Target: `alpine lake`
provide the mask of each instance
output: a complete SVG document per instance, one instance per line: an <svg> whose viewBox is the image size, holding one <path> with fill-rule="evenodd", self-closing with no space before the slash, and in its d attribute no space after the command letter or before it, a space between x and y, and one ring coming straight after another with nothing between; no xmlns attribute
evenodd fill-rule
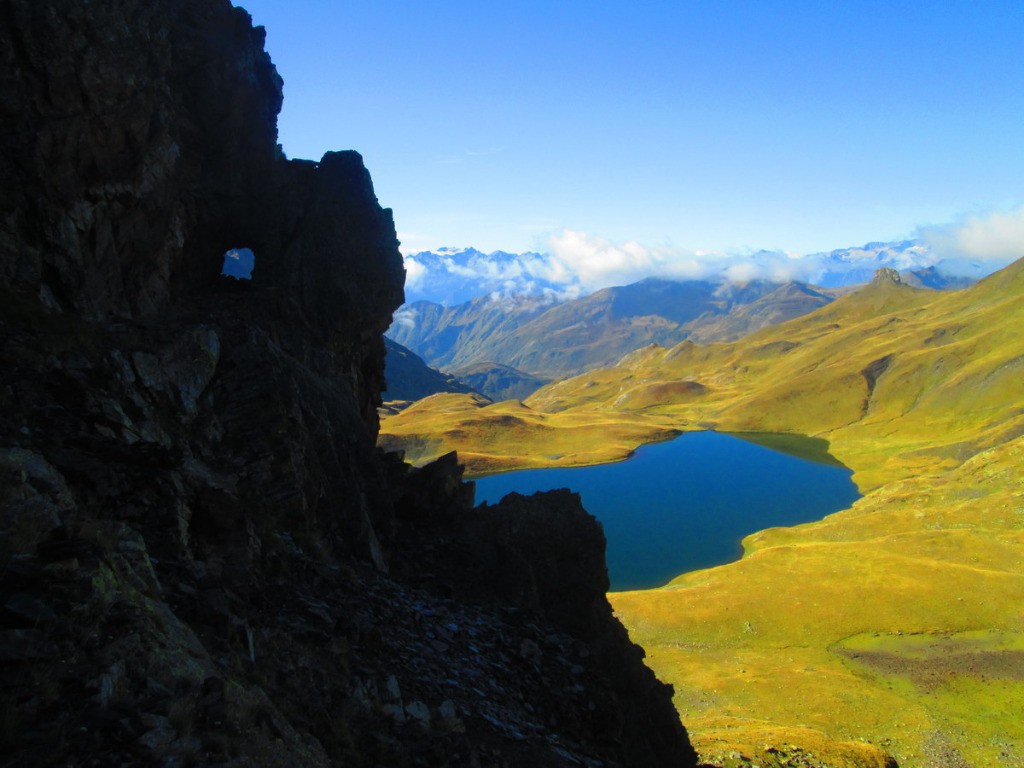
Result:
<svg viewBox="0 0 1024 768"><path fill-rule="evenodd" d="M852 472L827 453L827 441L815 438L760 433L736 435L707 431L686 433L670 441L641 446L627 461L593 466L515 471L476 479L476 502L496 503L510 491L525 495L564 487L580 493L584 507L602 523L607 541L606 555L612 591L658 588L682 573L721 565L741 558L743 537L766 528L811 522L850 506L860 495L851 478Z"/></svg>

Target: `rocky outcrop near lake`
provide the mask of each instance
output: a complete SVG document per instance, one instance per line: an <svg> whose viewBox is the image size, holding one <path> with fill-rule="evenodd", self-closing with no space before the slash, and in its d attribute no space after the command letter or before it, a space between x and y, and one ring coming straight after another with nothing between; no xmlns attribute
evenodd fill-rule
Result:
<svg viewBox="0 0 1024 768"><path fill-rule="evenodd" d="M454 456L416 471L375 448L386 351L381 337L403 299L403 267L390 211L378 205L368 171L355 151L329 153L317 162L287 160L275 141L283 86L247 13L221 0L95 3L9 0L0 12L0 277L0 565L0 732L4 765L551 765L694 765L694 754L671 704L671 689L655 680L607 606L601 529L568 493L518 500L477 511ZM225 253L241 247L256 254L251 281L221 275Z"/></svg>

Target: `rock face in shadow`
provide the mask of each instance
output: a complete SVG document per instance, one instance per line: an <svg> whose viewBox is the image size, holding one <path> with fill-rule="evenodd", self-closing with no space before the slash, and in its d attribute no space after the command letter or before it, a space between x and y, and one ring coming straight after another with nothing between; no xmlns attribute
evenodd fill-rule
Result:
<svg viewBox="0 0 1024 768"><path fill-rule="evenodd" d="M0 675L0 731L5 765L693 765L693 753L671 707L670 690L655 681L607 608L600 531L570 496L555 496L476 512L453 456L418 472L374 448L384 365L382 334L403 297L403 268L390 212L378 206L369 175L355 152L328 153L319 163L285 160L275 143L282 85L246 12L218 0L123 1L106 4L13 0L0 8L0 372ZM220 276L225 251L250 247L257 257L252 282Z"/></svg>
<svg viewBox="0 0 1024 768"><path fill-rule="evenodd" d="M429 517L410 520L398 541L410 543L429 539L431 546L417 561L416 568L428 574L432 588L471 604L498 605L513 624L526 624L528 633L519 640L520 678L540 677L528 687L550 692L551 717L559 732L583 741L597 737L603 754L618 754L624 763L639 765L684 764L688 753L679 746L678 717L671 705L671 689L658 681L643 664L643 650L631 643L623 626L613 618L606 595L609 585L605 557L605 540L601 524L582 508L579 496L565 489L532 495L509 494L499 504L472 509L452 505L448 514L433 512ZM432 473L456 460L452 453L424 469ZM565 694L569 701L560 705L557 700ZM583 734L596 725L591 737Z"/></svg>

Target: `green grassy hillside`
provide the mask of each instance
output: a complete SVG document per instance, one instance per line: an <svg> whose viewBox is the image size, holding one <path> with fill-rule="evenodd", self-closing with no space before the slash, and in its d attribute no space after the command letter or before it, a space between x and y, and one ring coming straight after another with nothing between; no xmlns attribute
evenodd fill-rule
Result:
<svg viewBox="0 0 1024 768"><path fill-rule="evenodd" d="M765 765L780 763L774 750L783 742L828 756L835 765L848 764L849 747L836 741L867 739L892 753L905 768L945 765L995 766L1024 764L1024 614L1024 334L1024 263L1019 262L967 289L947 294L921 290L883 279L799 319L755 333L735 343L639 349L619 364L543 388L515 409L544 430L525 427L512 436L485 426L511 404L463 409L458 446L476 467L538 465L599 456L612 460L629 449L621 439L662 436L672 429L714 428L740 432L802 433L828 440L832 454L851 467L864 497L852 507L817 523L749 536L742 561L680 577L662 589L610 595L617 612L660 676L676 685L676 706L705 756L745 753ZM613 451L602 442L602 425L614 424L619 436ZM555 444L575 448L549 459Z"/></svg>
<svg viewBox="0 0 1024 768"><path fill-rule="evenodd" d="M639 421L628 415L589 412L550 414L535 410L515 400L494 403L479 395L439 394L421 400L398 414L383 420L379 443L384 449L404 451L406 460L416 464L423 464L453 450L457 451L470 477L513 469L552 466L578 466L626 459L639 444L671 438L679 434L679 430L649 422Z"/></svg>
<svg viewBox="0 0 1024 768"><path fill-rule="evenodd" d="M633 413L639 418L734 431L793 432L829 438L835 456L856 470L855 480L864 491L912 472L950 468L984 448L1024 432L1024 402L1018 402L1024 368L1024 342L1018 331L1024 318L1024 269L1019 262L964 291L937 293L887 281L876 282L809 315L760 331L732 344L698 345L686 342L669 350L650 348L636 352L614 368L597 371L544 388L525 402L533 409L549 412L588 410ZM681 381L691 383L678 397L663 390Z"/></svg>
<svg viewBox="0 0 1024 768"><path fill-rule="evenodd" d="M746 539L744 559L724 567L683 575L662 589L610 595L611 602L659 676L675 685L677 707L700 749L707 748L709 738L742 743L765 724L788 728L811 728L837 739L866 739L892 753L904 768L940 765L1004 766L1022 764L1024 739L1024 625L1019 608L1024 602L1024 490L1021 486L1024 438L984 451L953 470L935 476L902 480L870 493L848 510L811 525L766 531Z"/></svg>

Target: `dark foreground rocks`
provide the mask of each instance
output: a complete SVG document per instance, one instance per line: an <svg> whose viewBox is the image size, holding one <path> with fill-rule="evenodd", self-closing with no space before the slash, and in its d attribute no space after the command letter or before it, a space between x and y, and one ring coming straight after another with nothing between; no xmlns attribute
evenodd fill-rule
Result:
<svg viewBox="0 0 1024 768"><path fill-rule="evenodd" d="M418 472L374 448L384 360L382 335L402 297L403 270L390 212L380 207L361 159L353 152L329 153L318 163L285 160L275 143L281 84L246 13L219 0L85 2L6 0L0 6L0 760L2 766L693 765L694 757L665 687L655 680L607 607L601 528L565 493L475 511L453 456ZM224 252L243 246L257 254L252 282L220 276Z"/></svg>

